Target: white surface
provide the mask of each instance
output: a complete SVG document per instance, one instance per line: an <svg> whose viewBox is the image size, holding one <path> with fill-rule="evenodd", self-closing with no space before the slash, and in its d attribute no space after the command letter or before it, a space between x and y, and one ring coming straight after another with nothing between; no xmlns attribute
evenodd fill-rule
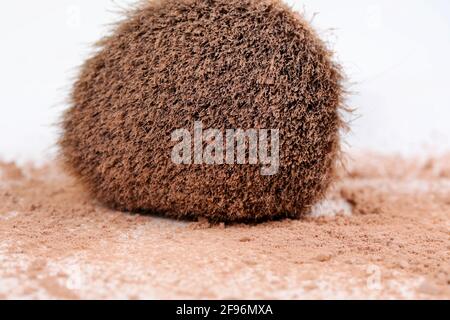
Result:
<svg viewBox="0 0 450 320"><path fill-rule="evenodd" d="M342 0L289 0L295 9L305 12L322 35L336 52L338 58L344 65L355 93L349 102L350 106L358 108L359 117L353 124L353 133L346 139L354 149L371 149L387 152L420 153L427 146L429 151L450 150L450 2L446 0L378 0L374 1ZM108 29L107 24L119 18L117 11L135 1L125 0L39 0L16 0L0 2L0 157L4 159L44 159L54 153L57 134L56 123L61 112L66 107L65 100L77 68L90 53L90 44L101 37Z"/></svg>

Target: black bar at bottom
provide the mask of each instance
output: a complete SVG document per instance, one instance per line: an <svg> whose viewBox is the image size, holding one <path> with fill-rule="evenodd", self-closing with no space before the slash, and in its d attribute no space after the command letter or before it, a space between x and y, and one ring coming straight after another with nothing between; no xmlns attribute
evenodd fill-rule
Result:
<svg viewBox="0 0 450 320"><path fill-rule="evenodd" d="M246 319L298 319L328 315L337 316L341 315L348 317L355 316L360 319L368 316L377 318L391 316L396 313L404 317L411 313L416 317L423 315L429 318L431 312L448 313L449 301L436 302L432 301L423 302L407 301L0 301L0 307L3 312L11 311L17 318L22 313L37 316L41 315L48 318L53 315L59 319L67 317L90 317L98 315L103 317L109 314L126 319L233 319L241 318Z"/></svg>

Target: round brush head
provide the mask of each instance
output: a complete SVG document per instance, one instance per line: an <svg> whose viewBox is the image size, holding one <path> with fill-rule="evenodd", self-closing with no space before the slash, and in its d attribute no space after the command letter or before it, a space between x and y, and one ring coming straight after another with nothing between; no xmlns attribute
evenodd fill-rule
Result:
<svg viewBox="0 0 450 320"><path fill-rule="evenodd" d="M128 14L111 35L102 40L95 55L85 63L75 84L71 98L71 106L64 116L62 136L60 142L62 157L68 169L83 183L93 196L105 204L120 210L157 213L178 218L206 218L213 221L257 221L286 217L297 218L323 197L333 179L340 148L340 129L343 125L339 110L343 103L342 77L339 66L333 62L331 53L304 19L277 0L161 0L147 1Z"/></svg>

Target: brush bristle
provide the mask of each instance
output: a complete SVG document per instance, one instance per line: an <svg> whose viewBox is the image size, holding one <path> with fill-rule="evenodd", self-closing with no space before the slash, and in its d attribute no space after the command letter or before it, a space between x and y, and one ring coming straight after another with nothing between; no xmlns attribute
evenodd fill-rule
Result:
<svg viewBox="0 0 450 320"><path fill-rule="evenodd" d="M110 36L100 42L98 51L83 67L72 94L72 107L64 114L63 133L60 141L61 153L68 168L85 185L95 198L110 206L121 210L155 212L178 218L206 218L213 221L256 221L287 217L296 218L307 212L311 206L321 199L334 178L335 166L340 150L340 129L343 124L339 111L343 103L342 75L339 66L332 61L331 53L303 18L276 0L163 0L145 3L129 14ZM202 121L205 128L231 129L272 128L280 130L280 164L278 175L261 176L260 166L244 165L176 165L171 160L171 133L178 128L190 128L197 121Z"/></svg>

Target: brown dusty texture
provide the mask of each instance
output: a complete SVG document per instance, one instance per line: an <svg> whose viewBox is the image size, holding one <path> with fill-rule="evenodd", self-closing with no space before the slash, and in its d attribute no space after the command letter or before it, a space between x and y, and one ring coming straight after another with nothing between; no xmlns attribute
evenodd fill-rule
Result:
<svg viewBox="0 0 450 320"><path fill-rule="evenodd" d="M112 35L101 41L97 53L83 67L72 94L72 107L65 113L63 124L62 155L67 167L95 198L111 207L129 211L150 211L177 217L204 217L214 221L228 221L261 220L280 217L297 217L303 214L324 195L334 177L336 163L340 149L339 131L344 126L339 112L343 103L342 77L338 66L332 62L331 53L301 16L293 12L277 0L165 0L145 2L118 25ZM280 169L276 176L261 176L259 165L174 165L171 160L172 147L177 143L171 141L171 133L180 128L192 129L195 121L202 121L205 129L280 129Z"/></svg>
<svg viewBox="0 0 450 320"><path fill-rule="evenodd" d="M58 299L87 298L173 299L178 298L273 298L277 299L352 298L450 299L450 156L424 160L379 157L375 155L356 156L348 166L349 173L342 174L342 182L331 191L326 200L309 215L299 220L287 220L256 225L228 224L211 225L207 222L179 222L150 215L135 215L113 211L91 201L85 191L54 164L39 168L20 168L13 164L0 164L0 298Z"/></svg>

